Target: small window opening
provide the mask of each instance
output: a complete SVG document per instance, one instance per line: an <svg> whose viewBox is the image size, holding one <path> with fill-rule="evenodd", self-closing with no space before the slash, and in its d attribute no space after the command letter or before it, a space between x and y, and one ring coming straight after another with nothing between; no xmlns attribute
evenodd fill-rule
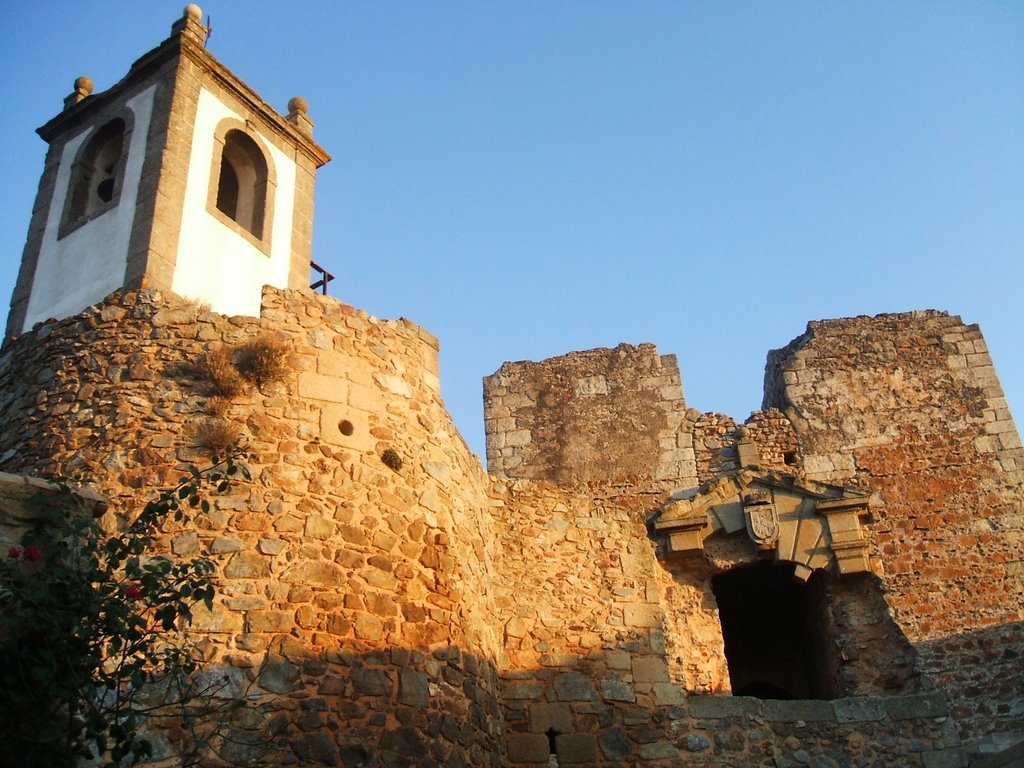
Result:
<svg viewBox="0 0 1024 768"><path fill-rule="evenodd" d="M831 699L841 695L838 659L833 640L822 574L816 573L804 584L795 580L793 564L762 563L754 566L736 568L713 578L712 587L718 604L733 695L770 699Z"/></svg>
<svg viewBox="0 0 1024 768"><path fill-rule="evenodd" d="M88 141L78 157L72 170L67 221L73 223L90 216L115 199L119 192L119 180L118 175L123 167L122 156L124 149L126 125L124 119L118 118L99 128Z"/></svg>
<svg viewBox="0 0 1024 768"><path fill-rule="evenodd" d="M229 130L225 137L221 158L215 207L259 239L263 237L268 181L268 168L265 156L254 140L240 130Z"/></svg>
<svg viewBox="0 0 1024 768"><path fill-rule="evenodd" d="M783 460L786 465L792 466L797 464L797 453L794 451L788 451L783 453Z"/></svg>
<svg viewBox="0 0 1024 768"><path fill-rule="evenodd" d="M561 734L552 726L545 733L548 739L549 749L549 755L548 768L558 768L559 765L557 757L557 736Z"/></svg>

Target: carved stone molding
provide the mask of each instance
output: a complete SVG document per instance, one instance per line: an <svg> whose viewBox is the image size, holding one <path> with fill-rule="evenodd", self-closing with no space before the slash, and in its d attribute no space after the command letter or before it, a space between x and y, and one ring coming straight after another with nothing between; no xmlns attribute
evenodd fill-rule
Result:
<svg viewBox="0 0 1024 768"><path fill-rule="evenodd" d="M665 537L669 556L701 555L705 541L712 534L732 535L744 530L759 551L774 551L776 560L795 563L797 577L805 581L814 570L827 569L838 575L870 571L868 552L868 533L863 523L870 513L873 498L865 491L806 480L782 473L746 469L697 489L678 494L663 506L654 523L655 531Z"/></svg>

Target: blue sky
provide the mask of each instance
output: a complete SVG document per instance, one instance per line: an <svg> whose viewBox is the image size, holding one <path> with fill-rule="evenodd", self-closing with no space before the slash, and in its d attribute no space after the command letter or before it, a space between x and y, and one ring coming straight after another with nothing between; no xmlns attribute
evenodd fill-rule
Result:
<svg viewBox="0 0 1024 768"><path fill-rule="evenodd" d="M1009 2L276 2L220 0L201 5L213 22L209 50L282 112L293 94L307 97L317 139L334 157L318 177L314 257L337 275L331 294L381 317L409 317L441 338L443 397L471 448L483 455L481 380L507 360L540 359L578 349L649 341L678 356L689 405L724 412L741 420L760 405L765 354L803 332L807 320L928 308L944 309L982 326L1016 418L1024 412L1024 357L1020 340L1024 243L1024 4ZM58 112L77 75L89 74L101 91L122 78L133 60L165 38L183 3L113 1L5 3L11 30L0 40L0 135L5 143L0 213L0 289L7 306L46 149L33 130Z"/></svg>

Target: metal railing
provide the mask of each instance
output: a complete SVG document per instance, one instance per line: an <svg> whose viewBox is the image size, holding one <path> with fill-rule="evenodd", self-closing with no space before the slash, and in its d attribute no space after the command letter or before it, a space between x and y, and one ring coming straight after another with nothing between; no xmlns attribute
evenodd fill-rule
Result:
<svg viewBox="0 0 1024 768"><path fill-rule="evenodd" d="M329 273L326 269L315 262L311 260L310 265L312 271L320 278L311 284L310 288L314 290L319 290L324 296L328 295L327 290L327 284L335 278L334 274Z"/></svg>

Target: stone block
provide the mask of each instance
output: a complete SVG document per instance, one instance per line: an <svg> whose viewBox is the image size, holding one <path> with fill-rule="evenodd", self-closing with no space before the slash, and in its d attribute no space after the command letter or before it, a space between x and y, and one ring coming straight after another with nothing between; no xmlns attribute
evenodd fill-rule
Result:
<svg viewBox="0 0 1024 768"><path fill-rule="evenodd" d="M562 701L593 701L598 698L595 689L588 678L577 672L569 672L556 676L554 683L554 688L558 699Z"/></svg>
<svg viewBox="0 0 1024 768"><path fill-rule="evenodd" d="M924 768L965 768L969 765L968 760L962 750L958 749L927 752L921 754L922 762ZM998 765L1011 766L1015 763L993 763L993 768ZM981 768L982 763L978 763L979 768Z"/></svg>
<svg viewBox="0 0 1024 768"><path fill-rule="evenodd" d="M391 678L386 670L367 668L358 668L351 672L350 679L356 692L368 695L378 695L387 696L391 694L393 685Z"/></svg>
<svg viewBox="0 0 1024 768"><path fill-rule="evenodd" d="M619 728L613 728L603 732L599 736L599 741L600 747L606 759L616 761L624 761L628 759L631 747L630 742L623 731Z"/></svg>
<svg viewBox="0 0 1024 768"><path fill-rule="evenodd" d="M704 751L710 748L710 742L707 737L702 734L689 734L686 738L684 742L686 750L691 753Z"/></svg>
<svg viewBox="0 0 1024 768"><path fill-rule="evenodd" d="M172 540L171 544L173 553L180 556L192 555L198 551L198 535L193 531L177 535Z"/></svg>
<svg viewBox="0 0 1024 768"><path fill-rule="evenodd" d="M263 689L280 694L287 693L301 688L299 668L284 659L267 660L260 670L258 682Z"/></svg>
<svg viewBox="0 0 1024 768"><path fill-rule="evenodd" d="M614 670L630 670L632 658L629 652L621 650L604 650L601 655L607 667Z"/></svg>
<svg viewBox="0 0 1024 768"><path fill-rule="evenodd" d="M940 694L915 694L915 695L887 698L885 702L886 710L893 719L900 720L948 716L948 705L944 696Z"/></svg>
<svg viewBox="0 0 1024 768"><path fill-rule="evenodd" d="M762 702L756 698L706 695L691 695L687 699L691 716L696 719L717 719L739 717L758 714L761 710Z"/></svg>
<svg viewBox="0 0 1024 768"><path fill-rule="evenodd" d="M399 703L420 708L426 707L429 699L428 682L425 674L417 670L409 669L399 669Z"/></svg>
<svg viewBox="0 0 1024 768"><path fill-rule="evenodd" d="M383 622L378 618L370 614L360 613L355 619L353 625L355 632L357 638L370 641L379 641L383 639L384 627Z"/></svg>
<svg viewBox="0 0 1024 768"><path fill-rule="evenodd" d="M684 702L684 697L682 689L677 685L673 683L654 683L653 687L655 706L681 706Z"/></svg>
<svg viewBox="0 0 1024 768"><path fill-rule="evenodd" d="M260 632L269 632L278 633L291 631L295 623L294 611L251 611L247 614L246 629L249 633Z"/></svg>
<svg viewBox="0 0 1024 768"><path fill-rule="evenodd" d="M832 701L832 706L837 722L844 723L878 721L884 719L886 715L885 703L883 699L872 697L859 697L855 698L836 699Z"/></svg>
<svg viewBox="0 0 1024 768"><path fill-rule="evenodd" d="M556 755L560 765L593 765L597 756L597 743L594 735L587 733L571 733L555 736Z"/></svg>
<svg viewBox="0 0 1024 768"><path fill-rule="evenodd" d="M601 690L603 698L608 701L624 701L632 703L636 701L636 697L632 685L628 682L613 678L601 680Z"/></svg>
<svg viewBox="0 0 1024 768"><path fill-rule="evenodd" d="M642 627L659 627L662 623L662 613L659 605L651 604L628 604L623 607L624 619L625 626Z"/></svg>
<svg viewBox="0 0 1024 768"><path fill-rule="evenodd" d="M817 721L833 721L835 717L830 702L817 700L793 700L789 701L775 700L766 700L763 706L763 713L766 720L774 722Z"/></svg>
<svg viewBox="0 0 1024 768"><path fill-rule="evenodd" d="M290 567L281 577L281 581L288 583L311 584L326 586L332 586L342 583L344 572L338 565L325 561L308 561L298 563Z"/></svg>
<svg viewBox="0 0 1024 768"><path fill-rule="evenodd" d="M269 577L270 571L268 562L261 556L254 552L236 552L231 558L224 570L225 577L235 579L261 579Z"/></svg>
<svg viewBox="0 0 1024 768"><path fill-rule="evenodd" d="M335 403L346 403L349 398L349 389L348 382L340 378L316 373L306 372L299 375L299 393L300 397Z"/></svg>
<svg viewBox="0 0 1024 768"><path fill-rule="evenodd" d="M532 681L525 681L512 683L506 686L503 691L503 699L539 699L543 690L543 686L540 683Z"/></svg>
<svg viewBox="0 0 1024 768"><path fill-rule="evenodd" d="M304 764L315 764L333 766L338 764L338 750L330 736L323 733L308 733L297 737L290 742L291 748Z"/></svg>
<svg viewBox="0 0 1024 768"><path fill-rule="evenodd" d="M370 413L380 413L386 410L387 402L381 392L377 389L356 384L350 384L347 401L353 408Z"/></svg>
<svg viewBox="0 0 1024 768"><path fill-rule="evenodd" d="M540 734L512 734L507 738L508 757L510 762L514 764L534 764L547 765L550 757L550 750L547 736Z"/></svg>
<svg viewBox="0 0 1024 768"><path fill-rule="evenodd" d="M310 514L305 521L305 536L309 538L321 539L321 540L329 538L334 533L335 527L335 522L320 515L314 514Z"/></svg>
<svg viewBox="0 0 1024 768"><path fill-rule="evenodd" d="M214 603L212 611L208 609L201 603L194 607L192 620L191 629L197 632L214 633L240 632L243 628L243 619L241 615L233 612L220 604Z"/></svg>
<svg viewBox="0 0 1024 768"><path fill-rule="evenodd" d="M239 539L232 537L219 537L214 539L210 546L210 552L214 554L219 554L239 551L244 548L244 543Z"/></svg>
<svg viewBox="0 0 1024 768"><path fill-rule="evenodd" d="M329 349L323 349L316 355L317 372L323 375L334 379L346 376L350 374L353 368L357 366L358 362L348 355Z"/></svg>
<svg viewBox="0 0 1024 768"><path fill-rule="evenodd" d="M665 741L658 741L641 745L638 750L640 757L645 760L653 760L676 759L679 757L679 751L671 742Z"/></svg>
<svg viewBox="0 0 1024 768"><path fill-rule="evenodd" d="M530 732L544 734L551 728L560 733L567 733L573 730L573 724L570 706L565 703L540 703L529 705L529 714Z"/></svg>
<svg viewBox="0 0 1024 768"><path fill-rule="evenodd" d="M632 662L634 682L647 682L656 683L669 681L668 667L664 659L657 657L642 657L638 658L634 658Z"/></svg>

